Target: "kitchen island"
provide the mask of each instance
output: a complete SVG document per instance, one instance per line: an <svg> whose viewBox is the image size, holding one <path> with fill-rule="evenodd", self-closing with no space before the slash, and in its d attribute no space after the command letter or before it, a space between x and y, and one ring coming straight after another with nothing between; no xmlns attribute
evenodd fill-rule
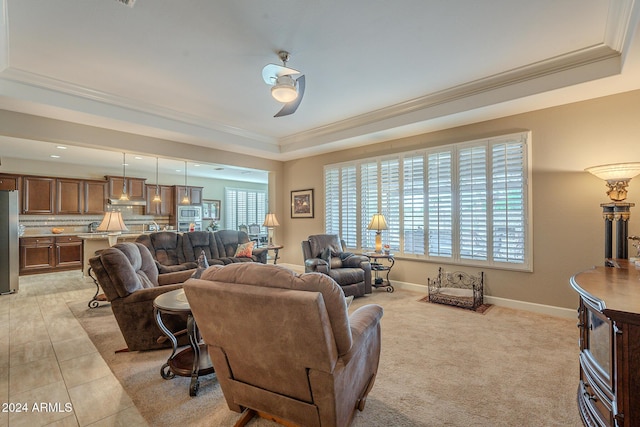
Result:
<svg viewBox="0 0 640 427"><path fill-rule="evenodd" d="M76 235L84 241L83 250L83 264L82 268L83 276L88 276L89 263L89 259L95 256L97 251L109 248L109 233L85 233ZM138 233L123 233L117 236L117 242L119 243L127 241L134 242L138 236L145 233L136 232Z"/></svg>

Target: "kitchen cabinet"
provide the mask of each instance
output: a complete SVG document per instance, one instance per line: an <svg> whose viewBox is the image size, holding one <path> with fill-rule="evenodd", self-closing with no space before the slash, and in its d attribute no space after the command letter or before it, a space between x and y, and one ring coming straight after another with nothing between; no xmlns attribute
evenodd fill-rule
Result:
<svg viewBox="0 0 640 427"><path fill-rule="evenodd" d="M58 236L56 237L24 237L20 238L20 275L43 273L61 270L82 269L83 240L76 236Z"/></svg>
<svg viewBox="0 0 640 427"><path fill-rule="evenodd" d="M127 194L130 200L145 200L145 186L146 178L138 178L128 177L124 178L120 176L106 176L108 183L109 198L121 198L123 188L123 184L126 180L126 188Z"/></svg>
<svg viewBox="0 0 640 427"><path fill-rule="evenodd" d="M188 196L190 205L202 205L202 195L203 187L187 186L174 186L175 190L175 200L176 204L181 204L181 202L185 196L185 194Z"/></svg>
<svg viewBox="0 0 640 427"><path fill-rule="evenodd" d="M83 183L84 203L82 212L85 214L103 214L105 210L105 206L107 195L107 183L104 181L95 181L85 180Z"/></svg>
<svg viewBox="0 0 640 427"><path fill-rule="evenodd" d="M24 176L22 184L23 188L22 197L22 214L55 214L56 179L49 177Z"/></svg>
<svg viewBox="0 0 640 427"><path fill-rule="evenodd" d="M171 215L174 203L174 191L172 186L160 185L158 189L161 200L161 202L153 202L156 192L156 185L146 185L146 214L150 215L165 216Z"/></svg>
<svg viewBox="0 0 640 427"><path fill-rule="evenodd" d="M82 180L58 178L56 181L56 213L61 214L78 214L82 213L83 207L83 191Z"/></svg>
<svg viewBox="0 0 640 427"><path fill-rule="evenodd" d="M0 174L0 190L19 190L20 188L19 184L20 180L20 176L16 175Z"/></svg>

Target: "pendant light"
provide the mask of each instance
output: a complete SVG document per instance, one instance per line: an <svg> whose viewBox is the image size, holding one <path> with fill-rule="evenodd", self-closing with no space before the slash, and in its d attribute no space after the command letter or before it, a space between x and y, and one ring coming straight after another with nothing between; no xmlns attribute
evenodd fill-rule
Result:
<svg viewBox="0 0 640 427"><path fill-rule="evenodd" d="M188 197L187 178L187 163L185 160L185 185L184 183L185 191L184 196L181 202L181 204L190 204L189 195Z"/></svg>
<svg viewBox="0 0 640 427"><path fill-rule="evenodd" d="M155 195L152 201L155 202L161 202L161 199L159 191L158 176L158 157L156 157L156 184Z"/></svg>
<svg viewBox="0 0 640 427"><path fill-rule="evenodd" d="M120 196L120 200L129 200L128 193L127 195L126 176L126 155L123 151L123 182L122 195Z"/></svg>

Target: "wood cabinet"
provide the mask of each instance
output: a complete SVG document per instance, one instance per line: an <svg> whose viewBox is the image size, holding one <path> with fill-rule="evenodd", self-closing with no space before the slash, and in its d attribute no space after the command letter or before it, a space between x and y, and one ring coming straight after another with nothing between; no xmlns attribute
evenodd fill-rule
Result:
<svg viewBox="0 0 640 427"><path fill-rule="evenodd" d="M108 183L109 198L119 198L122 194L123 188L123 184L126 180L126 188L127 194L130 200L140 200L144 201L146 192L145 189L146 178L138 178L128 177L124 179L120 176L106 176Z"/></svg>
<svg viewBox="0 0 640 427"><path fill-rule="evenodd" d="M83 183L83 187L84 203L82 213L87 214L104 214L107 195L107 183L104 181L95 181L85 180Z"/></svg>
<svg viewBox="0 0 640 427"><path fill-rule="evenodd" d="M158 186L158 191L162 202L153 202L156 192L156 185L146 185L146 214L150 215L167 216L172 215L172 209L175 203L174 200L174 193L173 186L162 185Z"/></svg>
<svg viewBox="0 0 640 427"><path fill-rule="evenodd" d="M19 190L20 188L19 184L20 180L20 176L16 175L4 174L0 174L0 190Z"/></svg>
<svg viewBox="0 0 640 427"><path fill-rule="evenodd" d="M22 207L22 213L27 214L55 214L56 189L56 179L49 177L23 176Z"/></svg>
<svg viewBox="0 0 640 427"><path fill-rule="evenodd" d="M202 204L202 195L203 187L187 186L175 186L175 203L180 205L186 194L188 196L190 205L198 205Z"/></svg>
<svg viewBox="0 0 640 427"><path fill-rule="evenodd" d="M20 238L20 275L42 273L60 270L82 269L83 241L76 236L58 236L56 237L27 237Z"/></svg>
<svg viewBox="0 0 640 427"><path fill-rule="evenodd" d="M58 178L56 181L56 213L61 214L80 214L83 210L83 184L82 180Z"/></svg>
<svg viewBox="0 0 640 427"><path fill-rule="evenodd" d="M631 427L640 425L640 351L640 288L637 284L640 280L640 270L629 264L627 260L619 260L620 268L610 267L598 267L578 274L571 278L571 286L580 294L580 305L578 309L578 326L580 330L579 348L580 376L578 388L578 408L584 424L588 426L608 426Z"/></svg>

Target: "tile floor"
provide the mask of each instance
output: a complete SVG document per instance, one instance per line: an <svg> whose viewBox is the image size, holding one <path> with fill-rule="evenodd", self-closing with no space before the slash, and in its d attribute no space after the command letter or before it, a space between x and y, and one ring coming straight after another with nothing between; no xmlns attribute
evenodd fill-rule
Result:
<svg viewBox="0 0 640 427"><path fill-rule="evenodd" d="M83 277L80 271L20 276L19 293L0 296L0 389L0 427L37 426L146 426L147 424L67 306L67 302L89 301L94 293L95 287L91 279Z"/></svg>

